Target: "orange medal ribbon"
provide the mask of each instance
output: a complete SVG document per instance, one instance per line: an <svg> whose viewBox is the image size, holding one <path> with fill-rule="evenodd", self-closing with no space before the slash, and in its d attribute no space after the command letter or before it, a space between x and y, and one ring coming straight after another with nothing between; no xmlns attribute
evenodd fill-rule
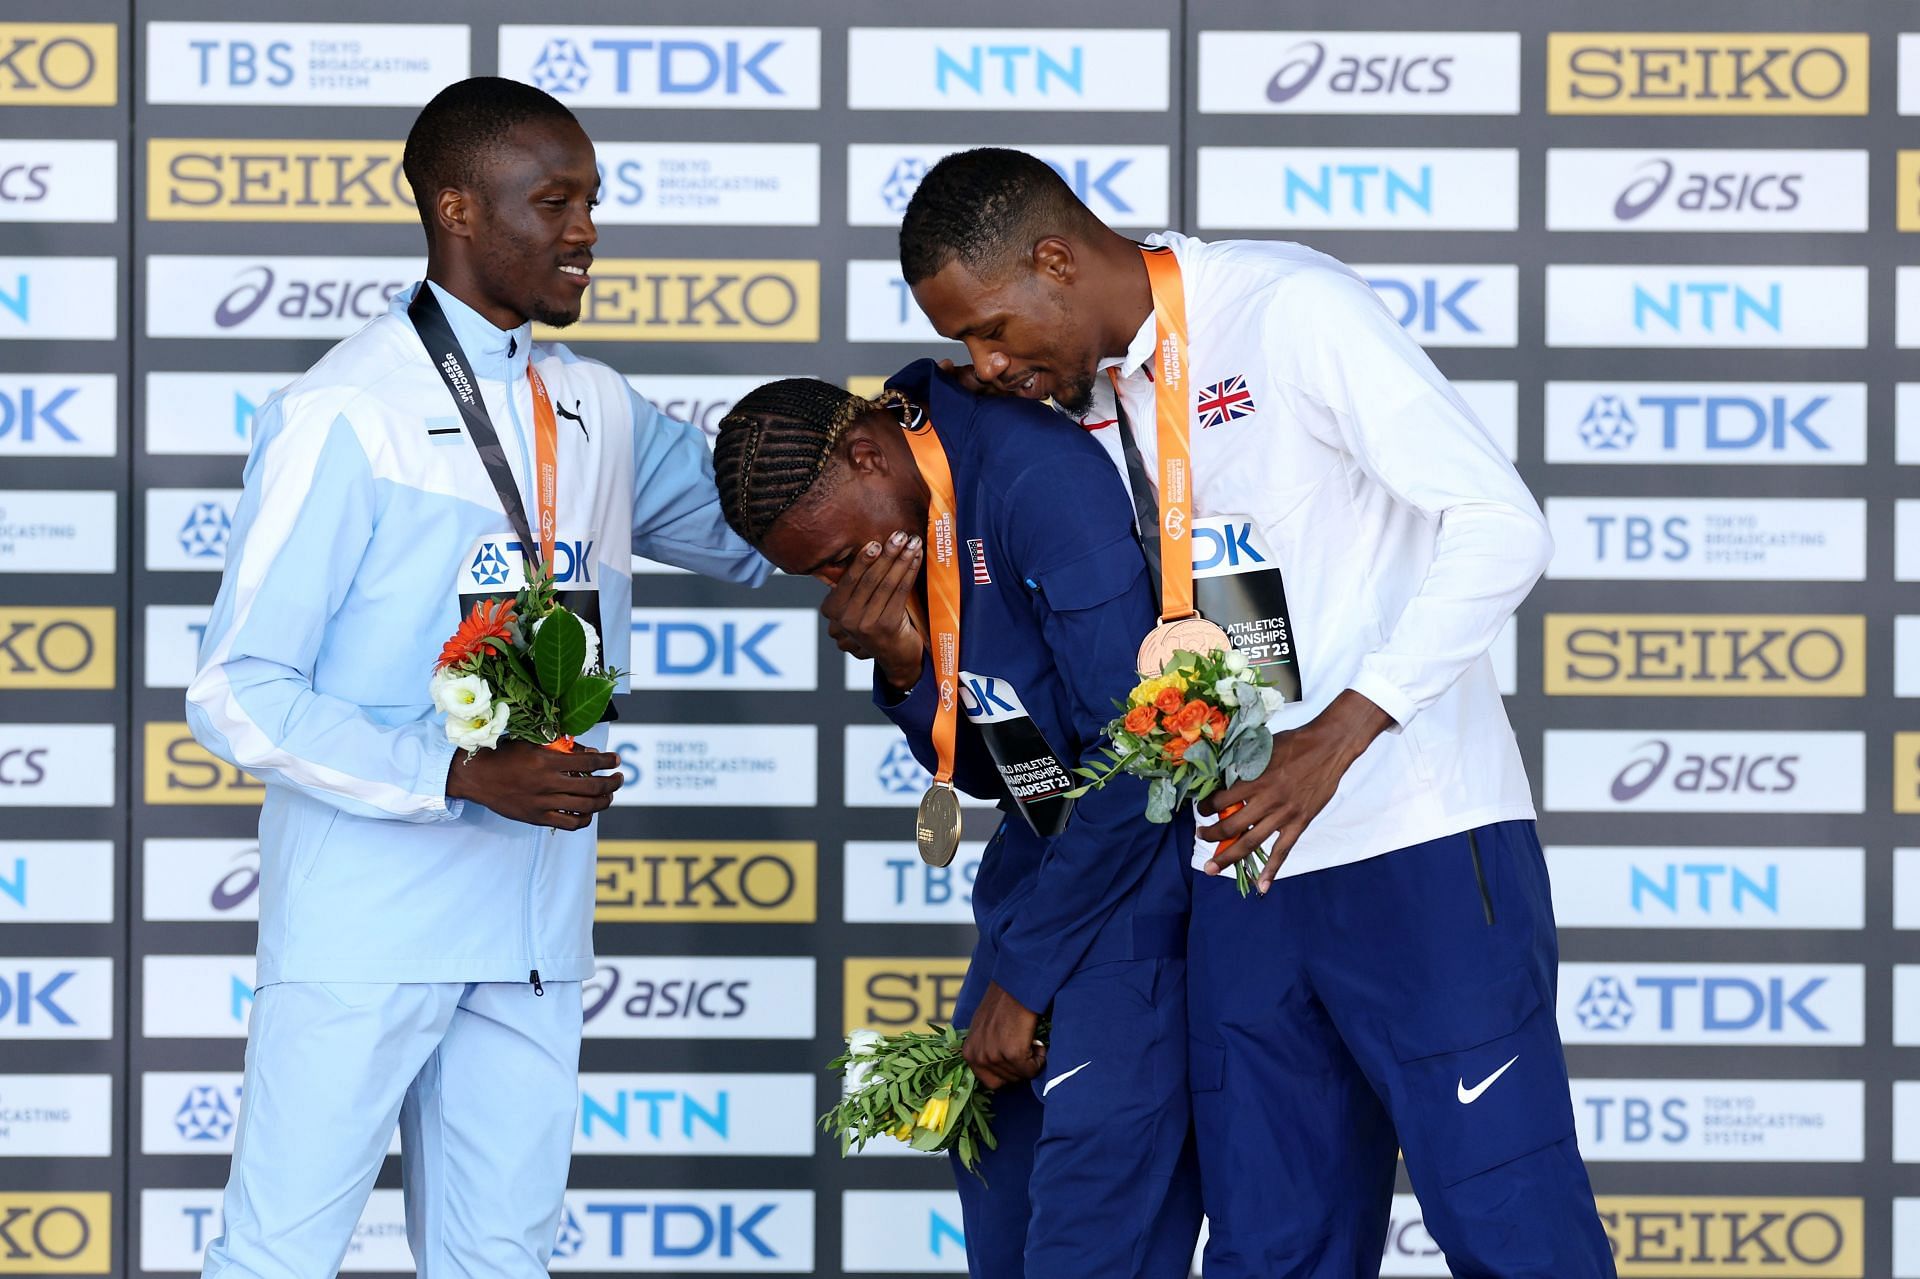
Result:
<svg viewBox="0 0 1920 1279"><path fill-rule="evenodd" d="M1161 620L1169 622L1195 616L1191 552L1185 547L1192 515L1189 402L1189 348L1183 280L1177 259L1170 248L1141 248L1152 291L1157 340L1154 359L1158 454L1160 531L1165 543L1161 557Z"/></svg>
<svg viewBox="0 0 1920 1279"><path fill-rule="evenodd" d="M905 428L905 437L931 495L926 536L929 637L939 696L932 738L938 759L937 784L950 784L953 772L959 706L958 693L960 630L960 580L957 543L957 516L953 482L947 456L929 417L923 414L915 425Z"/></svg>
<svg viewBox="0 0 1920 1279"><path fill-rule="evenodd" d="M557 419L544 383L529 359L528 376L532 392L535 425L536 469L534 484L537 508L537 536L540 542L540 562L551 572L556 531L557 485Z"/></svg>

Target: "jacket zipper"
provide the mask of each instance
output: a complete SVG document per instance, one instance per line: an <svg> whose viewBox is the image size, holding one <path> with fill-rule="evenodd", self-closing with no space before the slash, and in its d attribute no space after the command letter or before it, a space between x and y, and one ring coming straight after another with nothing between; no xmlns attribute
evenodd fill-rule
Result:
<svg viewBox="0 0 1920 1279"><path fill-rule="evenodd" d="M527 951L530 961L534 959L533 897L538 865L546 844L556 832L550 827L545 836L535 836L535 844L530 862L524 906L524 930ZM528 980L536 997L544 997L544 988L537 968L530 968Z"/></svg>
<svg viewBox="0 0 1920 1279"><path fill-rule="evenodd" d="M1466 834L1477 886L1487 926L1495 925L1495 912L1484 870L1476 835L1474 831L1470 830Z"/></svg>

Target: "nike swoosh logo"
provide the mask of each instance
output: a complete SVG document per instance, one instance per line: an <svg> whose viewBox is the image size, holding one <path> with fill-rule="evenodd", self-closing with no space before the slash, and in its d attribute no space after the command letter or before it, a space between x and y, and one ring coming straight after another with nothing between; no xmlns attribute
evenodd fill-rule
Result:
<svg viewBox="0 0 1920 1279"><path fill-rule="evenodd" d="M1044 1086L1042 1092L1043 1098L1050 1094L1056 1087L1070 1079L1092 1064L1090 1060L1076 1067L1057 1076L1047 1082Z"/></svg>
<svg viewBox="0 0 1920 1279"><path fill-rule="evenodd" d="M1517 1054L1497 1070L1470 1089L1465 1085L1463 1078L1457 1082L1457 1100L1463 1105L1474 1104L1517 1060Z"/></svg>

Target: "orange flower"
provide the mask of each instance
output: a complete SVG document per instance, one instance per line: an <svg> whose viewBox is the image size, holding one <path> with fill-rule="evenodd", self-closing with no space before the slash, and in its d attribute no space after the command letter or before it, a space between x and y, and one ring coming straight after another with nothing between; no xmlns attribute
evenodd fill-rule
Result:
<svg viewBox="0 0 1920 1279"><path fill-rule="evenodd" d="M1187 702L1166 720L1169 731L1179 734L1189 743L1198 739L1207 720L1211 708L1203 701L1197 699Z"/></svg>
<svg viewBox="0 0 1920 1279"><path fill-rule="evenodd" d="M575 748L575 740L570 736L563 735L544 744L544 748L560 753L571 753Z"/></svg>
<svg viewBox="0 0 1920 1279"><path fill-rule="evenodd" d="M504 598L480 603L464 620L444 647L434 669L441 670L461 663L483 651L483 642L488 639L510 640L510 625L515 620L513 599Z"/></svg>
<svg viewBox="0 0 1920 1279"><path fill-rule="evenodd" d="M1223 739L1229 727L1229 720L1219 709L1210 707L1203 733L1211 740L1218 741Z"/></svg>
<svg viewBox="0 0 1920 1279"><path fill-rule="evenodd" d="M1183 737L1174 737L1162 747L1162 753L1168 762L1176 764L1181 763L1191 744L1190 740Z"/></svg>
<svg viewBox="0 0 1920 1279"><path fill-rule="evenodd" d="M1144 705L1131 709L1122 723L1126 731L1137 736L1143 736L1154 728L1157 717L1153 706Z"/></svg>
<svg viewBox="0 0 1920 1279"><path fill-rule="evenodd" d="M1181 691L1175 688L1170 687L1161 690L1152 703L1154 709L1167 714L1171 714L1181 709L1183 699Z"/></svg>

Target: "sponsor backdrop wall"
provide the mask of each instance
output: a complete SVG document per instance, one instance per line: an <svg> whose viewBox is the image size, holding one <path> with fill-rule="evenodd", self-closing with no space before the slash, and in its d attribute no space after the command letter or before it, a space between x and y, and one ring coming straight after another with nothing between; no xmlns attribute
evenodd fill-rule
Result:
<svg viewBox="0 0 1920 1279"><path fill-rule="evenodd" d="M1563 932L1560 1013L1601 1210L1627 1275L1920 1276L1920 711L1920 420L1920 275L1907 234L1920 228L1920 11L1860 3L1610 4L1557 19L1542 5L1119 0L1034 6L981 0L963 14L922 4L572 1L543 9L347 0L312 9L167 0L14 0L0 32L0 808L0 1275L192 1272L218 1221L251 996L259 784L200 752L182 726L182 694L224 553L255 406L420 273L423 247L397 159L414 110L448 80L491 71L536 82L578 107L605 169L597 279L570 343L617 366L662 407L712 429L736 395L767 377L811 373L863 387L938 344L898 280L892 229L921 172L948 149L996 141L1041 153L1116 227L1305 239L1354 263L1452 378L1543 499L1559 554L1496 653L1539 796ZM634 686L615 736L628 781L605 823L575 1169L553 1269L588 1273L959 1273L961 1225L944 1168L886 1150L842 1163L811 1125L833 1089L819 1068L849 1026L902 1027L948 1012L962 973L976 841L950 871L923 869L906 836L922 774L816 626L814 585L783 579L754 595L651 567L636 583ZM392 1162L346 1262L352 1272L408 1268ZM1446 1274L1409 1194L1397 1200L1385 1274Z"/></svg>

